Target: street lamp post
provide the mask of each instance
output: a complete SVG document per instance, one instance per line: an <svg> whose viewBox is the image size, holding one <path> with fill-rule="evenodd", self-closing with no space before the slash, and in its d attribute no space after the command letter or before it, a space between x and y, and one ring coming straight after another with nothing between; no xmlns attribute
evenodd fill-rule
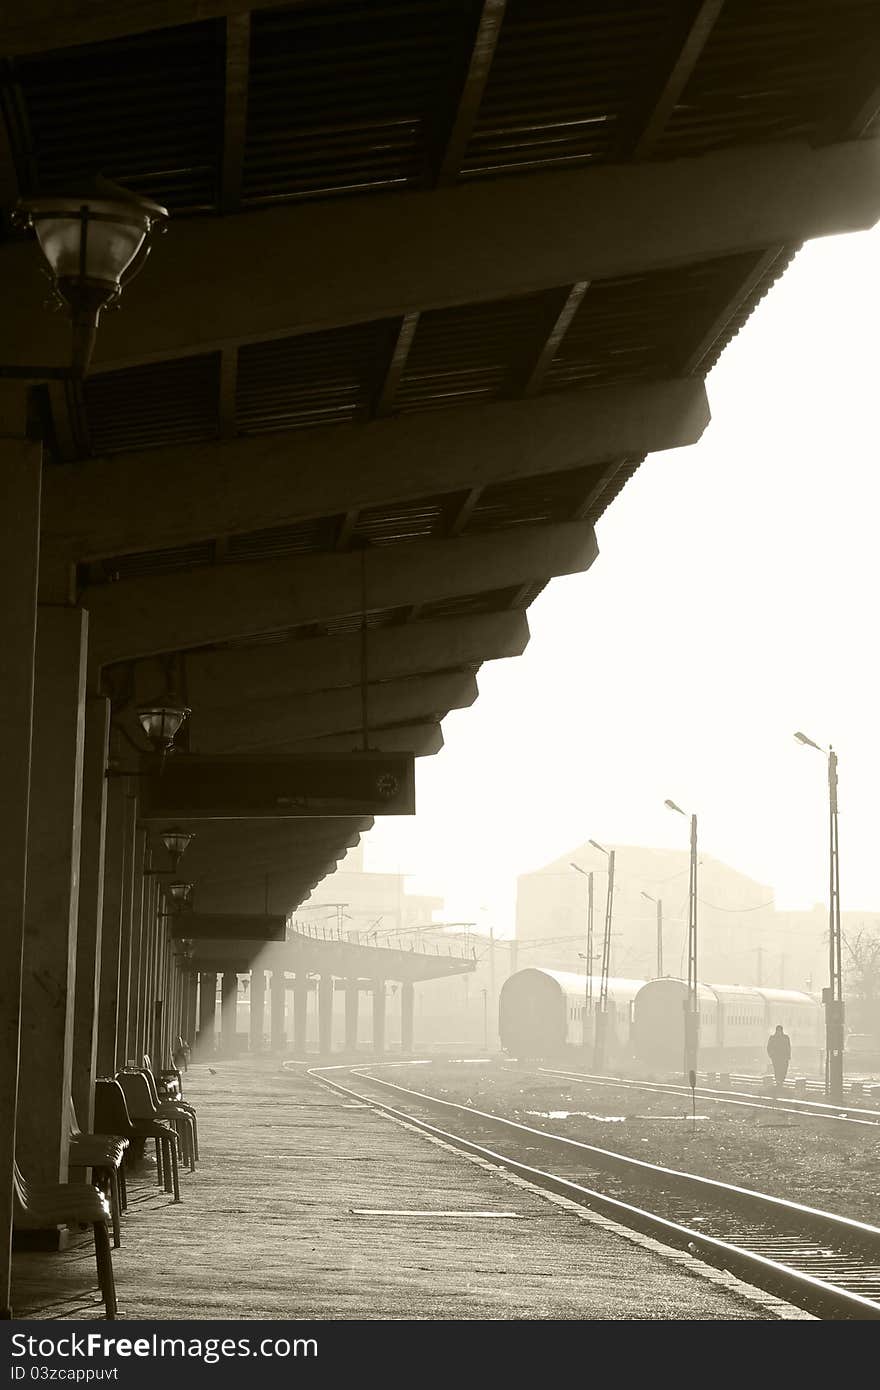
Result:
<svg viewBox="0 0 880 1390"><path fill-rule="evenodd" d="M607 1039L608 1007L608 987L610 968L611 935L614 881L615 851L606 849L596 841L590 839L589 844L594 848L605 854L608 860L608 879L602 949L602 959L598 1008L596 1016L593 1067L598 1072L604 1068Z"/></svg>
<svg viewBox="0 0 880 1390"><path fill-rule="evenodd" d="M825 1071L825 1090L827 1098L836 1103L843 1102L844 1066L844 1029L845 1007L843 994L838 835L837 754L829 744L827 751L827 769L829 796L829 986L823 990L826 1036ZM798 730L794 736L798 742L816 749L824 754L826 750Z"/></svg>
<svg viewBox="0 0 880 1390"><path fill-rule="evenodd" d="M697 965L697 818L695 814L690 814L689 906L688 917L688 969L687 992L684 1008L684 1071L686 1079L691 1071L697 1072L699 1045L699 1007ZM687 813L674 802L667 798L665 805L670 809L686 817Z"/></svg>
<svg viewBox="0 0 880 1390"><path fill-rule="evenodd" d="M582 1034L582 1044L586 1052L592 1024L593 1000L593 980L592 976L593 960L594 884L593 871L586 871L570 861L571 868L588 879L588 897L585 958L586 965L584 1015Z"/></svg>
<svg viewBox="0 0 880 1390"><path fill-rule="evenodd" d="M658 979L663 977L663 933L662 900L642 891L641 896L647 900L656 904L656 973Z"/></svg>

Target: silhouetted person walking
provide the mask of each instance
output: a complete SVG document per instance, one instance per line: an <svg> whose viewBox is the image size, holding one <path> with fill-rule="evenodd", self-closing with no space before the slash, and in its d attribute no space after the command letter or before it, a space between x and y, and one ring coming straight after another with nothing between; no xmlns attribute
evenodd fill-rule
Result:
<svg viewBox="0 0 880 1390"><path fill-rule="evenodd" d="M782 1025L777 1025L775 1031L768 1040L767 1049L774 1071L776 1085L779 1089L784 1085L791 1056L791 1042L789 1037L784 1031Z"/></svg>

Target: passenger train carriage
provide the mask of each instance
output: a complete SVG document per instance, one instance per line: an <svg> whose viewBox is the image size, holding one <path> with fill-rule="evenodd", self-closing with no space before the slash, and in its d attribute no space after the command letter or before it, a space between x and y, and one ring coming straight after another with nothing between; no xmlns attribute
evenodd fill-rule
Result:
<svg viewBox="0 0 880 1390"><path fill-rule="evenodd" d="M700 1060L705 1067L726 1068L743 1065L768 1066L766 1046L769 1036L780 1023L791 1040L793 1065L813 1070L820 1067L824 1038L824 1018L821 1003L808 993L757 986L700 985L698 992L700 1023ZM631 1034L632 1055L641 1061L664 1066L680 1066L684 1050L684 1007L687 995L686 982L673 979L655 979L641 986L634 1003Z"/></svg>
<svg viewBox="0 0 880 1390"><path fill-rule="evenodd" d="M792 1063L802 1068L820 1068L824 1036L824 1017L820 1002L808 993L762 987L700 984L698 992L700 1019L700 1059L703 1066L724 1069L746 1065L767 1066L766 1045L770 1033L781 1023L792 1042ZM589 1018L585 1037L586 977L573 973L531 968L514 973L503 985L499 1000L499 1032L503 1050L516 1057L553 1057L593 1042ZM611 1065L632 1059L660 1067L681 1067L684 1049L684 1006L687 995L686 982L676 979L634 980L611 977L608 982L609 1023L606 1044L606 1062ZM592 977L593 1019L598 1002L600 978Z"/></svg>
<svg viewBox="0 0 880 1390"><path fill-rule="evenodd" d="M511 975L501 989L499 999L499 1033L502 1049L516 1057L537 1057L559 1055L570 1047L583 1047L586 987L586 977L575 973L529 968ZM608 977L609 1020L606 1039L606 1054L609 1061L629 1056L633 1002L645 981ZM593 1011L597 1006L601 981L599 977L592 977ZM588 1030L587 1042L592 1043L592 1036Z"/></svg>

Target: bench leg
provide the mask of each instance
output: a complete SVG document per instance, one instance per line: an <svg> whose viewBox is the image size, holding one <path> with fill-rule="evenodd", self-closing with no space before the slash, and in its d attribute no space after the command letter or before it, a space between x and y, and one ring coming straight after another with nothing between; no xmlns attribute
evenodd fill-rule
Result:
<svg viewBox="0 0 880 1390"><path fill-rule="evenodd" d="M93 1224L95 1244L95 1250L98 1279L105 1304L106 1319L112 1320L117 1318L117 1303L110 1245L106 1223L102 1221Z"/></svg>
<svg viewBox="0 0 880 1390"><path fill-rule="evenodd" d="M164 1161L164 1154L163 1141L156 1139L155 1143L158 1185L167 1187L167 1181L164 1171L165 1166Z"/></svg>
<svg viewBox="0 0 880 1390"><path fill-rule="evenodd" d="M176 1140L173 1138L168 1140L168 1150L170 1154L170 1161L172 1180L173 1199L175 1203L180 1202L179 1175L178 1163L176 1147Z"/></svg>
<svg viewBox="0 0 880 1390"><path fill-rule="evenodd" d="M195 1172L195 1152L192 1121L188 1116L180 1120L181 1128L181 1132L184 1143L184 1160L187 1164L190 1172Z"/></svg>
<svg viewBox="0 0 880 1390"><path fill-rule="evenodd" d="M121 1244L121 1210L120 1187L118 1174L116 1168L109 1168L108 1173L110 1192L110 1201L113 1231L113 1244L117 1249Z"/></svg>
<svg viewBox="0 0 880 1390"><path fill-rule="evenodd" d="M126 1162L124 1157L119 1169L120 1201L122 1212L127 1211L128 1206L127 1193Z"/></svg>

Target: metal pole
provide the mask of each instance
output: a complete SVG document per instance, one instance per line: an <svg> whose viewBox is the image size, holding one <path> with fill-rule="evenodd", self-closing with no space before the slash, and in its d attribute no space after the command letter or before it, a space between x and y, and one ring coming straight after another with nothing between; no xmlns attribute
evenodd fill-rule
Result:
<svg viewBox="0 0 880 1390"><path fill-rule="evenodd" d="M493 1017L494 1019L497 1015L496 967L495 950L495 942L494 929L490 927L489 934L489 995Z"/></svg>
<svg viewBox="0 0 880 1390"><path fill-rule="evenodd" d="M593 871L589 871L587 875L588 883L588 899L586 941L585 1011L582 1033L582 1041L585 1049L588 1045L588 1040L592 1025L593 983L592 973L593 955L594 890L594 878Z"/></svg>
<svg viewBox="0 0 880 1390"><path fill-rule="evenodd" d="M611 849L608 853L608 882L604 928L599 1003L596 1025L594 1051L594 1070L601 1071L604 1066L607 1030L608 996L608 983L610 971L610 956L614 879L615 851Z"/></svg>
<svg viewBox="0 0 880 1390"><path fill-rule="evenodd" d="M842 933L841 929L838 839L837 754L829 746L828 761L830 873L829 908L829 987L825 994L826 1050L826 1067L825 1086L827 1098L837 1103L843 1102L844 1002L842 972Z"/></svg>
<svg viewBox="0 0 880 1390"><path fill-rule="evenodd" d="M657 957L657 977L662 979L663 973L663 934L662 911L662 900L658 899L656 904L657 912L657 937L656 941Z"/></svg>
<svg viewBox="0 0 880 1390"><path fill-rule="evenodd" d="M684 1068L685 1076L697 1069L699 1045L699 1009L697 967L697 816L692 814L690 833L688 948L688 972L687 995L685 1006L685 1045Z"/></svg>

